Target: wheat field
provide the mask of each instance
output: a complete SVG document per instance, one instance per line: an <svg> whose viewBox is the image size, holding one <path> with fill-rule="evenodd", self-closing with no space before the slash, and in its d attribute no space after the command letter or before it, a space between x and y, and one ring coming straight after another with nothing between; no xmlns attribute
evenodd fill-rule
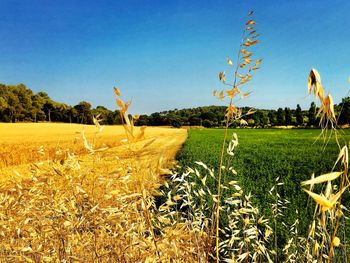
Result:
<svg viewBox="0 0 350 263"><path fill-rule="evenodd" d="M69 152L74 152L81 160L88 152L84 146L82 132L84 132L88 141L95 144L96 148L108 148L107 152L116 152L120 155L122 155L125 136L125 132L123 126L105 126L102 132L96 134L96 127L92 125L69 124L59 123L0 123L0 145L1 149L0 156L0 169L2 173L1 181L8 175L14 174L14 171L26 171L31 164L36 163L40 164L48 160L52 160L61 161L67 158ZM171 152L170 158L172 158L179 146L184 142L185 130L178 130L167 128L161 128L155 127L147 129L145 140L154 138L158 138L154 145L154 154L160 154L163 148L159 148L155 147L159 142L158 146L164 143L162 140L166 140L165 150L170 143L175 150ZM169 138L174 138L174 140L169 140ZM136 131L140 128L135 127Z"/></svg>
<svg viewBox="0 0 350 263"><path fill-rule="evenodd" d="M93 126L89 126L43 123L45 124L1 124L1 146L14 156L19 155L22 164L5 165L6 156L1 159L2 164L0 190L0 258L2 262L63 262L80 262L107 261L128 262L143 261L154 256L154 243L150 237L151 223L148 211L149 196L154 195L163 182L163 176L171 172L167 169L174 164L174 156L186 139L188 132L184 129L156 128L146 128L143 138L131 143L126 142L123 126L105 127L102 131ZM43 151L45 158L38 158L30 154L35 151ZM88 152L87 146L96 147L96 152ZM86 132L82 136L82 128ZM44 152L49 150L49 155ZM135 128L136 133L140 130Z"/></svg>
<svg viewBox="0 0 350 263"><path fill-rule="evenodd" d="M125 136L124 130L122 126L106 126L100 134L95 138L96 128L92 125L69 124L61 123L0 123L0 146L2 150L0 154L0 168L10 166L17 165L54 158L60 154L59 150L73 150L77 153L82 154L86 151L82 142L82 131L84 130L87 138L91 138L95 139L96 143L100 147L104 146L111 148L121 145L121 141ZM153 130L149 129L148 132L150 136L160 133L163 130Z"/></svg>

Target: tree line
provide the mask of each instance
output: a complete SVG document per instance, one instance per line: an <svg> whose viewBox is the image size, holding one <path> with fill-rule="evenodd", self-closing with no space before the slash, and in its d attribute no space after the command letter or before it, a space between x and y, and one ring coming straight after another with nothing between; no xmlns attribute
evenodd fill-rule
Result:
<svg viewBox="0 0 350 263"><path fill-rule="evenodd" d="M98 106L94 109L89 102L83 101L73 106L63 103L57 102L50 98L47 93L43 92L35 93L23 84L15 85L10 85L0 84L0 122L60 122L90 124L93 122L93 116L100 115L103 124L113 125L122 123L118 110L112 111L103 106ZM153 113L149 115L141 115L134 125L161 126L163 125L176 127L187 126L222 127L226 108L225 106L207 106L187 109L178 109ZM267 127L291 125L300 127L317 126L319 121L317 116L318 108L313 101L308 110L302 110L299 104L294 110L288 107L273 110L257 109L254 114L249 115L245 119L249 127ZM335 106L335 110L338 120L338 124L342 125L350 123L350 97L344 97L342 102ZM247 107L242 107L243 115L251 109ZM241 123L232 123L233 128Z"/></svg>
<svg viewBox="0 0 350 263"><path fill-rule="evenodd" d="M227 106L208 106L204 107L201 107L177 110L179 109L153 113L149 115L141 115L136 125L145 125L152 126L167 125L175 127L188 126L203 126L208 128L213 127L220 127L224 126L224 117ZM267 127L284 126L313 127L317 127L320 121L317 115L319 109L313 101L308 110L302 110L299 104L297 104L295 110L287 107L274 110L256 109L254 114L248 115L245 119L249 127L259 127L263 128ZM345 97L340 104L335 105L335 111L339 126L340 125L350 124L350 97ZM248 107L243 107L242 110L243 115L252 109ZM235 127L242 125L239 121L230 126Z"/></svg>
<svg viewBox="0 0 350 263"><path fill-rule="evenodd" d="M102 123L111 125L116 124L121 124L121 119L118 111L112 111L102 106L98 106L94 109L89 102L83 101L74 106L63 103L57 102L50 98L47 93L43 92L34 93L31 89L27 88L24 84L14 85L8 85L0 84L0 122L41 122L45 121L89 124L93 123L92 116L100 115L103 120Z"/></svg>

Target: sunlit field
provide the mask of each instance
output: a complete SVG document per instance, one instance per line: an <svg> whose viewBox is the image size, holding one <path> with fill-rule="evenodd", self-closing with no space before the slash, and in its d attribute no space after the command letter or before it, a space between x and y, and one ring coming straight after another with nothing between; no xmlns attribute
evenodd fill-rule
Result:
<svg viewBox="0 0 350 263"><path fill-rule="evenodd" d="M82 134L84 130L87 138L95 143L97 148L104 147L112 148L122 144L122 140L125 139L125 132L123 126L105 126L102 132L96 135L96 129L94 125L88 125L56 123L16 123L12 124L6 123L0 123L0 145L1 149L0 158L0 168L56 158L64 158L69 150L73 151L77 154L82 154L87 153L83 143ZM171 129L161 128L148 128L147 133L148 138L157 137L170 132L171 135ZM135 128L136 132L139 128Z"/></svg>
<svg viewBox="0 0 350 263"><path fill-rule="evenodd" d="M0 84L0 262L70 262L144 262L289 263L350 262L350 183L349 176L350 98L343 88L348 53L340 48L347 47L348 36L341 30L348 27L343 5L307 3L301 1L240 3L214 3L202 1L187 3L168 1L141 3L132 1L100 3L68 3L35 5L9 2L0 6L6 23L0 30L6 41L0 41L0 50L4 50L0 77L6 84ZM243 18L244 12L245 19L239 28L231 22ZM254 77L266 63L266 70L258 79ZM257 22L255 10L248 11L248 5L257 6ZM232 35L238 41L232 46ZM23 80L32 87L19 82Z"/></svg>
<svg viewBox="0 0 350 263"><path fill-rule="evenodd" d="M84 147L81 134L84 128L87 137L93 138L96 131L94 125L65 124L46 123L0 123L0 146L2 150L0 154L0 168L34 162L48 159L64 157L67 150L74 150L75 153L84 154ZM120 145L120 141L124 132L122 127L118 126L107 126L95 142L101 146L113 147Z"/></svg>
<svg viewBox="0 0 350 263"><path fill-rule="evenodd" d="M59 259L72 261L84 259L84 261L107 260L112 257L119 261L130 259L143 259L154 253L147 248L154 243L144 233L150 230L144 209L148 204L149 193L154 194L164 181L164 176L169 174L169 168L174 166L174 158L187 136L187 131L183 129L157 128L147 128L142 137L132 143L127 142L123 126L104 127L103 131L94 126L62 124L1 124L6 129L1 129L3 143L12 156L19 155L21 166L3 164L2 177L0 188L0 256L2 260L17 262L22 261L37 261L51 262ZM45 155L45 158L32 159L31 153L37 151L49 151L53 155ZM81 132L84 127L86 134L85 141ZM135 128L136 133L141 130Z"/></svg>
<svg viewBox="0 0 350 263"><path fill-rule="evenodd" d="M323 174L333 169L334 159L338 156L337 145L333 136L324 141L320 129L231 129L230 134L237 133L239 144L236 149L232 166L238 174L234 175L229 170L224 173L227 181L238 180L241 186L248 192L252 193L252 202L273 222L272 205L275 199L275 191L269 191L279 183L283 183L277 190L283 203L287 199L281 219L278 223L278 244L282 249L290 236L290 231L284 225L292 225L297 218L300 222L300 232L306 235L308 230L308 224L312 221L313 209L308 198L302 190L301 182L306 180L313 174ZM189 133L189 137L178 156L179 162L182 167L190 166L198 160L212 167L216 168L220 154L220 147L223 137L223 129L191 129ZM350 130L341 130L338 136L341 144L345 144L350 138ZM215 180L208 178L207 185L215 192ZM206 171L200 166L195 167L202 173ZM232 194L233 190L227 190L227 195ZM221 224L228 224L225 217ZM275 178L279 178L278 183Z"/></svg>
<svg viewBox="0 0 350 263"><path fill-rule="evenodd" d="M13 174L13 170L26 170L30 164L37 163L41 164L48 160L62 162L67 159L69 153L73 153L81 159L90 152L84 147L83 131L87 140L96 148L104 149L102 156L106 152L118 152L118 155L125 156L125 151L123 154L123 145L125 145L125 129L121 126L104 126L101 132L98 132L94 125L67 124L61 123L0 123L0 145L1 149L0 156L0 169L7 174ZM154 145L154 154L161 154L160 149L157 149L155 145L166 138L173 138L166 141L168 145L174 144L174 150L170 155L172 158L177 148L183 141L184 132L173 129L152 127L154 128L148 128L144 139L160 138ZM135 127L135 132L139 131L140 127ZM2 179L5 179L3 174Z"/></svg>

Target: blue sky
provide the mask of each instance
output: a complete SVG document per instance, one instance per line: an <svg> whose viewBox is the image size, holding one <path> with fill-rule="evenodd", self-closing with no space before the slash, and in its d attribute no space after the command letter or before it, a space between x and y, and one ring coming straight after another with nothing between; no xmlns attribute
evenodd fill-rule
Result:
<svg viewBox="0 0 350 263"><path fill-rule="evenodd" d="M320 73L326 90L330 91L337 103L346 95L350 86L347 80L350 73L350 1L346 0L289 0L264 1L260 0L194 1L159 0L150 1L132 0L96 1L0 0L0 82L8 84L23 83L35 91L46 91L53 99L74 105L83 100L91 102L93 106L102 105L114 110L113 86L118 86L126 99L133 99L132 113L148 113L169 109L223 104L211 95L212 90L222 88L218 80L218 72L229 69L226 63L227 56L234 58L239 44L242 27L249 10L254 10L261 42L254 50L257 57L263 58L261 70L255 72L253 80L246 88L254 93L241 104L263 108L294 107L298 103L307 109L313 98L305 97L307 92L306 83L309 70L314 66Z"/></svg>

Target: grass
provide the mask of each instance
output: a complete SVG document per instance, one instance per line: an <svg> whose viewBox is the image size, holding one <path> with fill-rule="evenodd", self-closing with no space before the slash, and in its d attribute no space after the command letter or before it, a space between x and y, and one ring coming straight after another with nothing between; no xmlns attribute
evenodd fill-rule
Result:
<svg viewBox="0 0 350 263"><path fill-rule="evenodd" d="M314 129L237 129L229 131L237 133L239 142L232 165L237 172L236 176L230 172L226 172L226 180L237 180L246 192L251 192L253 196L253 204L257 205L264 215L272 219L272 210L270 204L274 202L274 195L269 194L269 190L275 185L276 178L280 177L279 182L285 183L277 188L282 199L287 199L290 203L283 213L283 217L280 221L287 225L292 225L297 217L300 221L300 226L306 236L308 226L312 218L313 207L302 190L300 183L310 178L311 174L319 175L331 171L338 153L335 140L331 139L327 145L319 140L320 130ZM192 166L195 161L200 161L211 167L216 167L220 157L220 147L222 143L223 129L191 129L189 133L189 137L177 158L182 167ZM290 236L285 225L278 223L279 245L282 247ZM349 130L344 130L340 141L346 142L350 137ZM213 192L216 186L214 179L207 182ZM205 172L203 168L197 167L201 174ZM227 224L224 217L222 224Z"/></svg>

